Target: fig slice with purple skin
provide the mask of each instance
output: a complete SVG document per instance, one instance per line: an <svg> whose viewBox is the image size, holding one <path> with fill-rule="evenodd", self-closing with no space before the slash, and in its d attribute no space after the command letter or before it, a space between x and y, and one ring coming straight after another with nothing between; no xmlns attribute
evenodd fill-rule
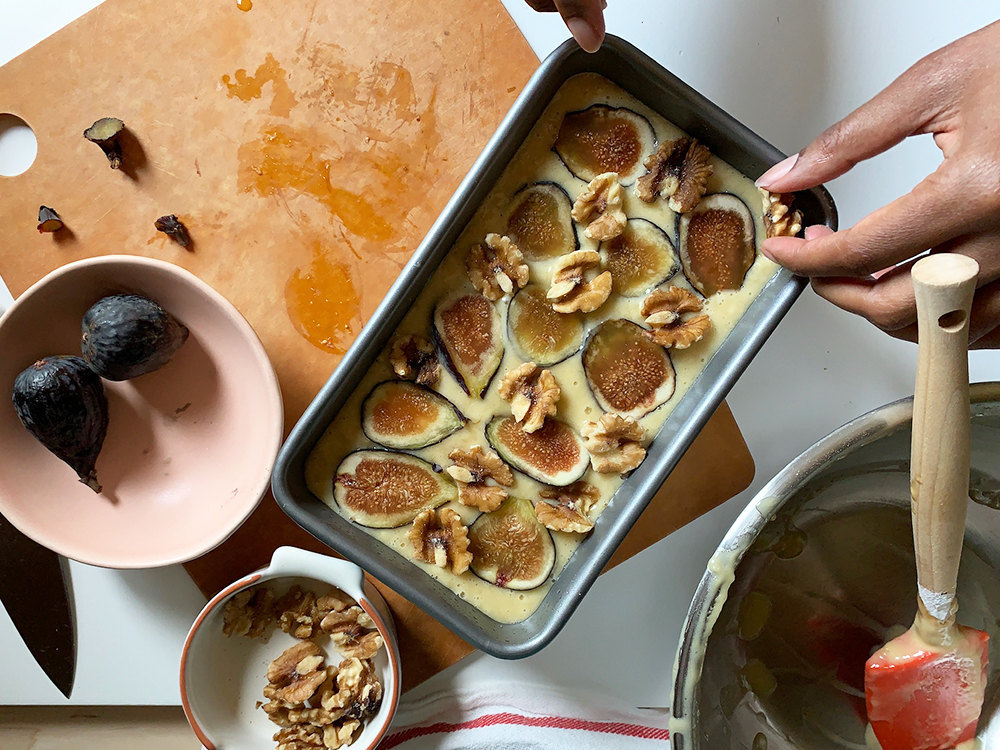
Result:
<svg viewBox="0 0 1000 750"><path fill-rule="evenodd" d="M581 437L566 423L550 417L545 419L543 426L532 432L525 432L513 416L496 416L487 425L485 431L488 442L504 462L521 473L542 483L554 486L567 486L582 478L590 465L590 458Z"/></svg>
<svg viewBox="0 0 1000 750"><path fill-rule="evenodd" d="M580 245L572 215L572 202L567 192L557 183L545 181L528 184L522 187L515 193L507 211L507 225L506 234L517 246L526 260L533 261L551 259L578 249Z"/></svg>
<svg viewBox="0 0 1000 750"><path fill-rule="evenodd" d="M362 405L362 428L366 436L375 443L391 448L403 450L414 450L437 443L463 427L466 421L464 415L445 397L426 387L407 381L385 381L376 385L366 397Z"/></svg>
<svg viewBox="0 0 1000 750"><path fill-rule="evenodd" d="M532 505L528 500L510 496L497 510L480 515L469 529L469 550L472 554L471 570L480 578L499 587L514 590L527 590L536 588L546 581L554 568L556 556L555 547L550 533L537 519Z"/></svg>
<svg viewBox="0 0 1000 750"><path fill-rule="evenodd" d="M363 526L374 528L396 528L412 522L423 510L434 508L457 499L457 488L449 476L436 470L432 464L413 455L387 450L365 449L349 453L337 468L333 481L334 499L350 520Z"/></svg>
<svg viewBox="0 0 1000 750"><path fill-rule="evenodd" d="M647 337L645 329L631 321L619 318L606 321L593 330L583 350L582 361L588 384L599 405L606 411L638 419L657 408L671 398L675 390L675 373L669 353Z"/></svg>
<svg viewBox="0 0 1000 750"><path fill-rule="evenodd" d="M575 313L557 313L546 296L546 290L536 286L528 286L513 296L508 306L507 321L509 339L517 353L526 361L531 361L543 367L551 366L564 360L580 349L583 336L583 324L580 315Z"/></svg>
<svg viewBox="0 0 1000 750"><path fill-rule="evenodd" d="M678 217L678 240L681 262L686 276L694 288L707 297L724 290L735 290L741 287L746 275L756 258L755 225L751 211L739 197L726 193L705 195L694 210Z"/></svg>
<svg viewBox="0 0 1000 750"><path fill-rule="evenodd" d="M434 336L444 356L445 363L467 395L481 398L487 389L504 356L503 327L500 315L493 304L480 293L458 290L447 295L436 304L433 314Z"/></svg>
<svg viewBox="0 0 1000 750"><path fill-rule="evenodd" d="M628 219L624 231L615 238L601 243L600 250L602 268L611 272L613 281L612 292L627 297L640 296L674 276L681 269L678 255L667 233L653 222L640 218Z"/></svg>
<svg viewBox="0 0 1000 750"><path fill-rule="evenodd" d="M617 108L602 104L596 104L586 109L567 113L562 122L553 149L574 176L589 183L598 175L609 172L617 172L621 185L630 185L646 170L643 164L644 157L656 148L656 136L653 127L645 117L627 108Z"/></svg>

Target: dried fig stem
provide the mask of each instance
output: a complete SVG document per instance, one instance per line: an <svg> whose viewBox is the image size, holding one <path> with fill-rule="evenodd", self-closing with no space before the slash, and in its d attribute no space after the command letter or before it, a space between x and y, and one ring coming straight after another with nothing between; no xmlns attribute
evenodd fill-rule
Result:
<svg viewBox="0 0 1000 750"><path fill-rule="evenodd" d="M98 145L106 155L112 169L120 169L122 161L122 149L118 138L125 127L124 122L118 118L106 117L94 122L83 134L86 139Z"/></svg>
<svg viewBox="0 0 1000 750"><path fill-rule="evenodd" d="M174 214L159 217L154 223L155 228L173 238L181 247L188 248L191 243L190 236L184 224Z"/></svg>
<svg viewBox="0 0 1000 750"><path fill-rule="evenodd" d="M57 212L53 209L43 205L39 207L38 216L39 223L37 227L39 233L52 233L58 231L63 228L64 224Z"/></svg>

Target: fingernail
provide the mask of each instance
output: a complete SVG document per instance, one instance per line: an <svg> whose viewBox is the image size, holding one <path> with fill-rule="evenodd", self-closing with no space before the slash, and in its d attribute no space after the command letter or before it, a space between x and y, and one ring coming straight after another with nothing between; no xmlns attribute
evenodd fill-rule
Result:
<svg viewBox="0 0 1000 750"><path fill-rule="evenodd" d="M766 189L774 182L787 175L793 168L798 158L798 154L796 153L775 164L756 180L756 185Z"/></svg>
<svg viewBox="0 0 1000 750"><path fill-rule="evenodd" d="M804 233L805 240L811 240L834 233L832 229L825 225L819 224L821 225L812 225L805 228Z"/></svg>
<svg viewBox="0 0 1000 750"><path fill-rule="evenodd" d="M586 21L582 18L578 17L572 17L566 20L566 24L572 35L583 49L588 52L596 52L600 46L600 42L598 38L598 32Z"/></svg>

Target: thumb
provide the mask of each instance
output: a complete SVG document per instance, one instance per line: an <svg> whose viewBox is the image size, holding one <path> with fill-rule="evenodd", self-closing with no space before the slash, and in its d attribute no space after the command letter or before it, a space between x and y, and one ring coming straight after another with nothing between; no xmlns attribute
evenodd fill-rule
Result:
<svg viewBox="0 0 1000 750"><path fill-rule="evenodd" d="M776 192L791 192L813 187L842 175L858 163L885 151L911 135L924 131L942 109L943 90L934 84L940 77L936 56L932 55L913 66L876 96L827 129L801 151L770 168L757 181L758 186Z"/></svg>
<svg viewBox="0 0 1000 750"><path fill-rule="evenodd" d="M604 0L553 0L572 35L583 49L589 52L596 52L603 41L605 33L605 24L603 14L605 4Z"/></svg>

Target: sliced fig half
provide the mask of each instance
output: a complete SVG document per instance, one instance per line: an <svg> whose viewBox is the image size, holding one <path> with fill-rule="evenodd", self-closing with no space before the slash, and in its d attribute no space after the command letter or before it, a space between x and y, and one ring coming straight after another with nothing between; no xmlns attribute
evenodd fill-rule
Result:
<svg viewBox="0 0 1000 750"><path fill-rule="evenodd" d="M555 547L550 533L537 519L531 503L523 498L509 497L497 510L480 515L469 529L469 550L473 557L470 567L477 576L501 588L524 590L536 588L546 581L553 570L556 558Z"/></svg>
<svg viewBox="0 0 1000 750"><path fill-rule="evenodd" d="M644 171L643 158L655 149L656 137L653 127L645 117L627 108L615 108L599 103L586 109L567 113L564 117L553 148L570 171L577 177L588 182L603 173L616 172L623 185L631 184Z"/></svg>
<svg viewBox="0 0 1000 750"><path fill-rule="evenodd" d="M485 432L488 441L504 462L524 474L543 483L554 486L566 486L582 478L590 464L589 455L580 436L564 422L551 418L546 418L541 428L530 433L525 432L513 416L496 416L487 424Z"/></svg>
<svg viewBox="0 0 1000 750"><path fill-rule="evenodd" d="M640 296L672 277L680 270L680 263L674 246L666 232L653 222L640 218L628 219L624 231L616 237L601 244L600 249L603 269L611 271L613 283L612 288L613 293L629 297Z"/></svg>
<svg viewBox="0 0 1000 750"><path fill-rule="evenodd" d="M734 290L740 288L747 273L756 258L755 227L753 216L745 203L735 195L724 193L705 195L694 210L678 217L678 239L681 260L686 277L696 289L707 297L721 290Z"/></svg>
<svg viewBox="0 0 1000 750"><path fill-rule="evenodd" d="M572 202L567 192L556 182L543 181L525 185L515 193L507 212L507 235L518 247L527 260L536 261L557 257L576 250L580 245L572 215Z"/></svg>
<svg viewBox="0 0 1000 750"><path fill-rule="evenodd" d="M593 330L584 349L582 357L584 370L590 387L600 406L606 411L637 419L657 408L671 398L675 389L675 372L668 352L645 335L645 329L631 321L619 318L606 321Z"/></svg>
<svg viewBox="0 0 1000 750"><path fill-rule="evenodd" d="M510 301L507 318L508 336L518 354L526 361L531 361L541 366L549 366L564 360L580 349L583 336L583 324L580 316L575 313L562 314L555 311L546 296L546 290L536 286L528 286L518 292Z"/></svg>
<svg viewBox="0 0 1000 750"><path fill-rule="evenodd" d="M463 427L466 421L464 415L447 399L429 388L407 381L385 381L375 386L362 403L362 427L366 436L375 443L392 448L407 450L422 448L438 442Z"/></svg>
<svg viewBox="0 0 1000 750"><path fill-rule="evenodd" d="M395 528L411 522L423 510L440 506L457 498L457 488L448 475L435 471L432 464L412 455L386 450L366 449L348 454L339 465L333 480L334 498L349 519L363 526L375 528Z"/></svg>
<svg viewBox="0 0 1000 750"><path fill-rule="evenodd" d="M482 398L504 355L503 330L501 318L494 305L481 294L459 290L447 295L438 302L434 309L433 318L434 335L443 353L446 364L466 394Z"/></svg>

